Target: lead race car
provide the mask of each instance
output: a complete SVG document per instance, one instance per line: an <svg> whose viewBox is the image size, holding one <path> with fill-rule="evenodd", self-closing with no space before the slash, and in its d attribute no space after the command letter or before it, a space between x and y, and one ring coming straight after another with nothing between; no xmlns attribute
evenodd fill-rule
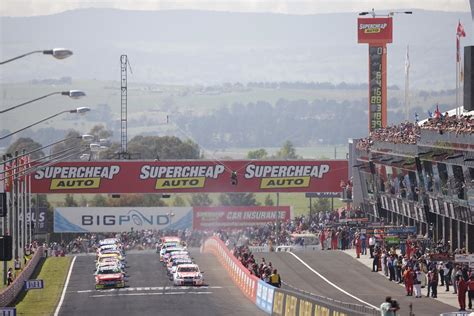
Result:
<svg viewBox="0 0 474 316"><path fill-rule="evenodd" d="M125 287L125 276L123 271L117 266L105 266L99 266L95 274L95 289L101 289L109 287L120 288Z"/></svg>
<svg viewBox="0 0 474 316"><path fill-rule="evenodd" d="M178 286L183 285L200 286L204 285L204 279L202 273L199 269L198 265L194 264L182 264L177 267L176 271L173 275L173 285Z"/></svg>

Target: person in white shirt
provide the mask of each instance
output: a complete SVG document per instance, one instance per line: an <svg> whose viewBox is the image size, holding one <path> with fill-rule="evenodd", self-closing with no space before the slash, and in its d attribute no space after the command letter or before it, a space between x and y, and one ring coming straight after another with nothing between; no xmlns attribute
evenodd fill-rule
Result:
<svg viewBox="0 0 474 316"><path fill-rule="evenodd" d="M375 236L370 236L369 240L369 244L370 258L373 258L374 250L376 242L375 238L373 237Z"/></svg>
<svg viewBox="0 0 474 316"><path fill-rule="evenodd" d="M382 303L380 307L381 315L382 316L395 316L397 311L400 309L397 302L392 300L393 299L389 296L387 296L384 303Z"/></svg>

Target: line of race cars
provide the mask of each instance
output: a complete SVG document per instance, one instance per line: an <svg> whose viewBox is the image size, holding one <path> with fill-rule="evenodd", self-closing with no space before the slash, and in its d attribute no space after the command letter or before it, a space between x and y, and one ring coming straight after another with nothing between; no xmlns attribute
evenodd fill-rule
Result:
<svg viewBox="0 0 474 316"><path fill-rule="evenodd" d="M160 260L166 268L169 276L175 286L200 286L204 285L203 272L201 272L198 265L193 262L193 259L190 255L184 243L179 237L167 236L169 237L162 237L156 251L160 256Z"/></svg>
<svg viewBox="0 0 474 316"><path fill-rule="evenodd" d="M108 238L99 241L98 247L96 251L96 264L94 276L95 276L95 289L112 288L121 288L125 287L125 281L126 275L125 271L126 267L125 253L122 245L119 239L115 238Z"/></svg>

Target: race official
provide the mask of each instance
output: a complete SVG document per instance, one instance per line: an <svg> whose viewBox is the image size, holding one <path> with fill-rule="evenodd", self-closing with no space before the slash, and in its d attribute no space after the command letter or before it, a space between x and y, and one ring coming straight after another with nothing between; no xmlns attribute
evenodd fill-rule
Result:
<svg viewBox="0 0 474 316"><path fill-rule="evenodd" d="M277 269L274 269L272 274L270 276L270 284L276 287L280 288L281 286L281 278L279 274L277 273Z"/></svg>
<svg viewBox="0 0 474 316"><path fill-rule="evenodd" d="M468 297L468 305L469 309L472 309L472 302L474 299L474 273L472 273L470 277L470 278L467 283Z"/></svg>

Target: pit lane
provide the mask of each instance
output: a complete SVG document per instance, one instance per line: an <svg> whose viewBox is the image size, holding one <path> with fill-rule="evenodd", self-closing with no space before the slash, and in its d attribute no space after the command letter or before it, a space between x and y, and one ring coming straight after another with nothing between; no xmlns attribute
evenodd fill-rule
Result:
<svg viewBox="0 0 474 316"><path fill-rule="evenodd" d="M204 273L205 286L199 287L174 287L166 273L166 270L159 261L159 255L151 251L127 254L127 269L128 281L125 288L115 289L95 290L93 273L94 267L94 256L78 256L74 265L64 300L58 315L158 315L266 315L246 298L234 284L226 272L213 255L200 253L198 249L191 249L191 255Z"/></svg>
<svg viewBox="0 0 474 316"><path fill-rule="evenodd" d="M417 315L438 315L443 312L454 312L456 308L433 299L425 297L417 299L413 297L407 297L404 288L394 282L390 282L383 276L377 273L373 273L366 266L340 251L309 251L295 252L296 255L312 268L336 285L353 295L375 306L379 306L384 301L386 296L391 296L400 303L401 309L396 315L409 315L409 304L413 303L413 312ZM364 304L345 294L329 284L312 272L290 253L278 252L280 253L255 253L257 260L263 257L277 269L282 278L284 288L297 291L307 292L345 302L362 305ZM438 290L444 290L440 286Z"/></svg>

